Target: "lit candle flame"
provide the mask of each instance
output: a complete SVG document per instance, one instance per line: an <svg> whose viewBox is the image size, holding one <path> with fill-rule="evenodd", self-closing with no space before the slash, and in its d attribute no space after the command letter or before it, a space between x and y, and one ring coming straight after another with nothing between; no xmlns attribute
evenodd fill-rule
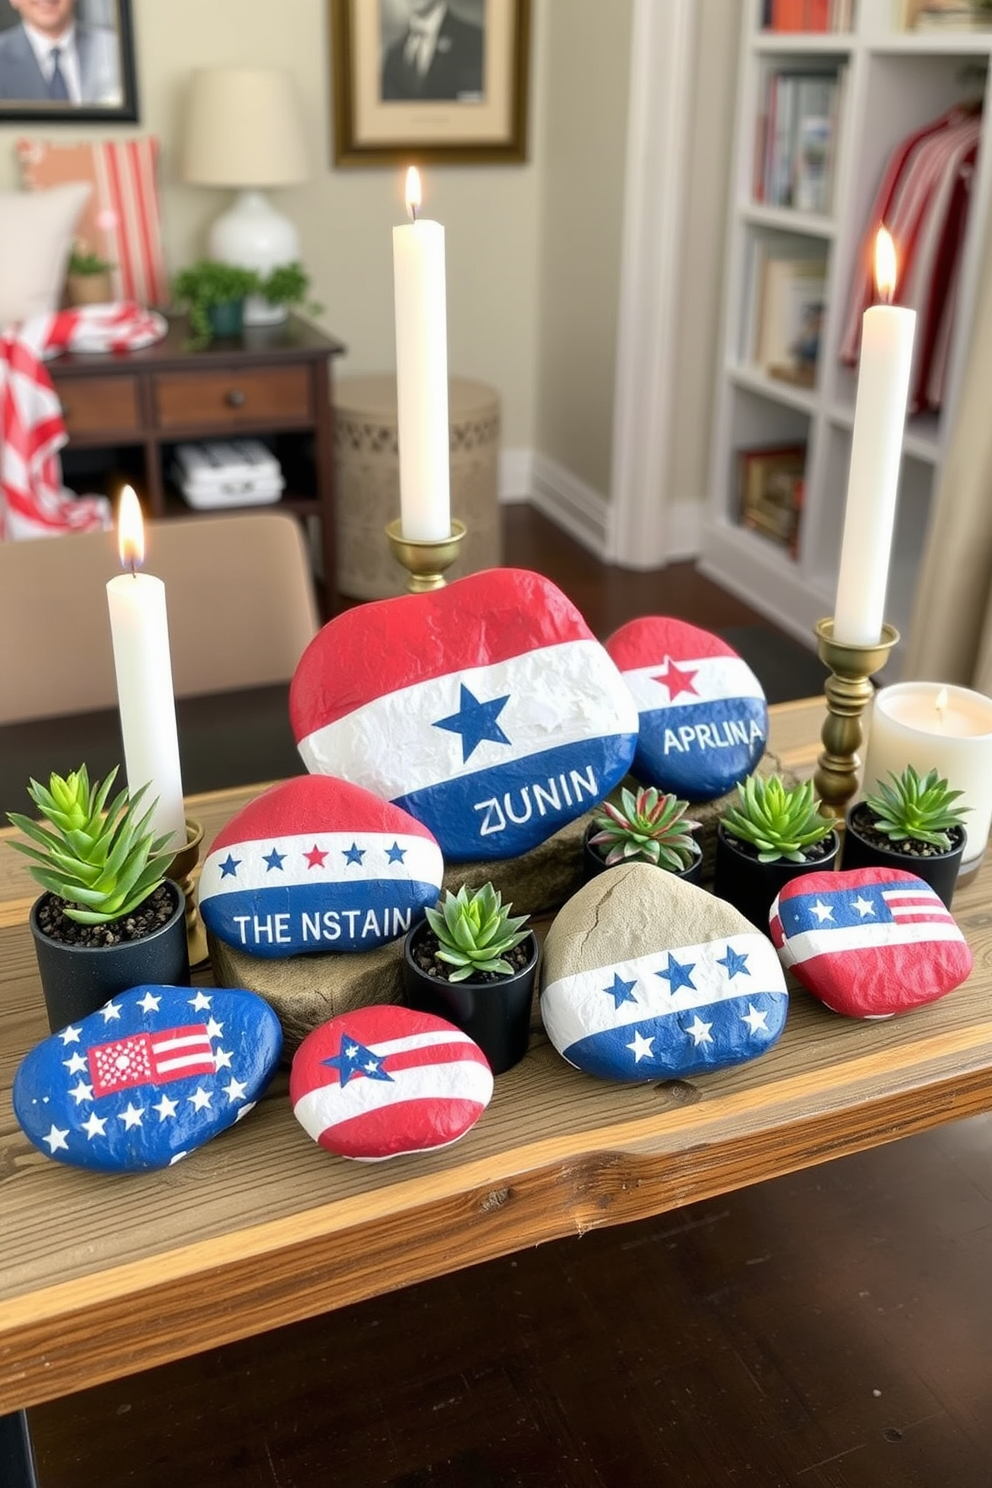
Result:
<svg viewBox="0 0 992 1488"><path fill-rule="evenodd" d="M406 205L411 221L416 221L418 212L422 202L421 185L419 171L414 165L408 168L406 179Z"/></svg>
<svg viewBox="0 0 992 1488"><path fill-rule="evenodd" d="M875 278L878 294L885 303L891 303L895 289L897 276L896 253L894 242L889 232L884 227L880 227L875 239Z"/></svg>
<svg viewBox="0 0 992 1488"><path fill-rule="evenodd" d="M144 559L144 533L141 509L135 492L129 484L122 489L118 510L118 548L122 567L134 573L136 568L142 566Z"/></svg>

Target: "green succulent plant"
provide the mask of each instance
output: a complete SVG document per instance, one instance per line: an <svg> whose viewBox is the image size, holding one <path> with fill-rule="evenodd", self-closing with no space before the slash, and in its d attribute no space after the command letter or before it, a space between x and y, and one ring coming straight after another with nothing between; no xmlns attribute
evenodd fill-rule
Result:
<svg viewBox="0 0 992 1488"><path fill-rule="evenodd" d="M426 918L439 943L438 957L453 969L448 979L454 983L485 973L512 975L515 969L505 958L508 952L523 941L529 932L523 928L529 916L510 916L511 904L503 905L500 893L488 882L473 892L463 884L456 893L449 890L437 907L425 909Z"/></svg>
<svg viewBox="0 0 992 1488"><path fill-rule="evenodd" d="M172 292L176 300L187 305L190 331L189 346L193 349L201 349L210 343L213 334L208 312L211 307L239 300L261 291L261 279L256 270L225 262L201 259L177 273L172 282Z"/></svg>
<svg viewBox="0 0 992 1488"><path fill-rule="evenodd" d="M46 890L65 901L65 915L81 924L103 924L130 914L162 883L173 852L163 852L172 834L154 838L149 826L154 805L140 815L144 786L131 797L125 788L106 805L117 771L116 766L103 782L90 784L85 764L65 778L52 774L47 788L32 778L27 792L47 822L47 827L19 813L8 813L8 820L38 846L12 841L10 845L32 859L31 875Z"/></svg>
<svg viewBox="0 0 992 1488"><path fill-rule="evenodd" d="M755 847L760 862L769 863L784 859L799 863L806 861L805 849L819 842L833 830L833 820L821 814L811 781L790 788L776 775L762 777L751 775L738 789L740 804L725 811L721 819L725 830L732 836Z"/></svg>
<svg viewBox="0 0 992 1488"><path fill-rule="evenodd" d="M874 829L895 843L911 840L927 843L940 851L948 851L952 846L948 831L962 825L962 817L969 808L954 805L964 792L949 788L947 779L940 777L935 767L923 777L909 764L901 773L889 772L890 784L879 781L876 791L866 795L865 803L872 811Z"/></svg>
<svg viewBox="0 0 992 1488"><path fill-rule="evenodd" d="M680 872L692 863L698 852L692 833L699 827L699 823L684 816L689 803L671 794L662 794L654 787L640 789L636 794L623 786L619 806L606 800L592 819L597 831L588 838L591 846L608 849L603 855L607 867L626 861L642 860L674 872Z"/></svg>

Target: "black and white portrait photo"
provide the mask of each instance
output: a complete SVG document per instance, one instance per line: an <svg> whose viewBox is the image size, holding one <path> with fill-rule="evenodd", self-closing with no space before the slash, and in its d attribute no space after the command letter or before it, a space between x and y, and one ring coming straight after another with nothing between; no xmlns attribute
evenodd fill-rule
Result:
<svg viewBox="0 0 992 1488"><path fill-rule="evenodd" d="M380 0L382 47L381 99L385 102L400 100L428 100L458 102L482 101L484 94L485 30L485 0Z"/></svg>

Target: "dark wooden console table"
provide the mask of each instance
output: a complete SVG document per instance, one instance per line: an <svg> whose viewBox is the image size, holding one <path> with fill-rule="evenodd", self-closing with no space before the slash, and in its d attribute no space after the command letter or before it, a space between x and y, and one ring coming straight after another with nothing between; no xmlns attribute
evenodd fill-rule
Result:
<svg viewBox="0 0 992 1488"><path fill-rule="evenodd" d="M280 461L287 484L279 504L301 517L314 516L320 521L324 580L333 591L336 580L335 527L335 475L331 389L331 358L344 352L344 344L292 315L283 324L248 328L240 338L214 340L205 350L188 349L189 329L185 317L172 317L166 337L149 348L124 354L66 354L49 364L70 439L64 454L68 483L78 490L111 490L122 478L129 480L143 497L149 515L160 517L190 512L169 480L174 447L177 442L257 437L269 444Z"/></svg>

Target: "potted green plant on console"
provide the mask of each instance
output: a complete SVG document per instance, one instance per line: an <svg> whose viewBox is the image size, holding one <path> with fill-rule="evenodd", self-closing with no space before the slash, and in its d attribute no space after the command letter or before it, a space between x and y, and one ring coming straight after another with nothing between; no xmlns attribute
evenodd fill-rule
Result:
<svg viewBox="0 0 992 1488"><path fill-rule="evenodd" d="M259 276L259 284L256 292L267 307L280 307L284 319L287 309L299 307L309 315L318 315L324 307L310 296L310 276L299 262L293 262L280 265Z"/></svg>
<svg viewBox="0 0 992 1488"><path fill-rule="evenodd" d="M241 334L243 326L243 308L246 297L260 292L260 278L255 270L224 262L202 259L177 273L173 280L172 291L177 302L187 306L189 320L191 349L201 349L209 344L214 337L235 337Z"/></svg>
<svg viewBox="0 0 992 1488"><path fill-rule="evenodd" d="M845 870L876 865L907 870L927 882L950 908L966 841L962 817L968 808L954 805L963 793L949 788L948 779L940 777L935 767L922 777L910 764L899 774L889 773L889 783L879 782L877 789L848 809L841 865Z"/></svg>
<svg viewBox="0 0 992 1488"><path fill-rule="evenodd" d="M110 276L112 264L87 248L81 240L72 247L68 265L66 284L68 301L71 306L106 303L113 299L112 285Z"/></svg>
<svg viewBox="0 0 992 1488"><path fill-rule="evenodd" d="M168 837L153 838L149 826L152 810L140 813L144 787L132 797L123 789L107 804L117 770L91 785L85 764L65 778L52 774L47 788L32 779L27 792L44 819L44 824L15 812L7 816L29 841L11 841L11 846L31 859L30 873L45 891L31 908L30 922L51 1029L55 1031L92 1013L118 993L147 982L168 985L190 984L184 897L178 885L164 875L175 853L165 849Z"/></svg>
<svg viewBox="0 0 992 1488"><path fill-rule="evenodd" d="M528 916L513 916L490 881L473 892L464 884L455 892L448 890L443 900L408 931L404 945L405 1000L409 1007L445 1018L467 1033L484 1052L495 1075L504 1072L522 1059L527 1049L533 992L538 959L538 944L534 932L526 927Z"/></svg>
<svg viewBox="0 0 992 1488"><path fill-rule="evenodd" d="M835 868L839 850L839 839L832 820L821 812L811 782L788 786L777 774L766 777L753 775L738 787L739 803L722 814L717 826L713 893L734 905L753 925L767 933L770 906L785 883L804 873Z"/></svg>
<svg viewBox="0 0 992 1488"><path fill-rule="evenodd" d="M643 861L675 874L692 883L699 883L702 873L702 852L693 835L700 824L684 816L689 804L672 794L663 794L654 787L639 789L636 793L621 786L619 804L604 800L595 813L583 839L585 870L587 880L612 866L631 861Z"/></svg>

